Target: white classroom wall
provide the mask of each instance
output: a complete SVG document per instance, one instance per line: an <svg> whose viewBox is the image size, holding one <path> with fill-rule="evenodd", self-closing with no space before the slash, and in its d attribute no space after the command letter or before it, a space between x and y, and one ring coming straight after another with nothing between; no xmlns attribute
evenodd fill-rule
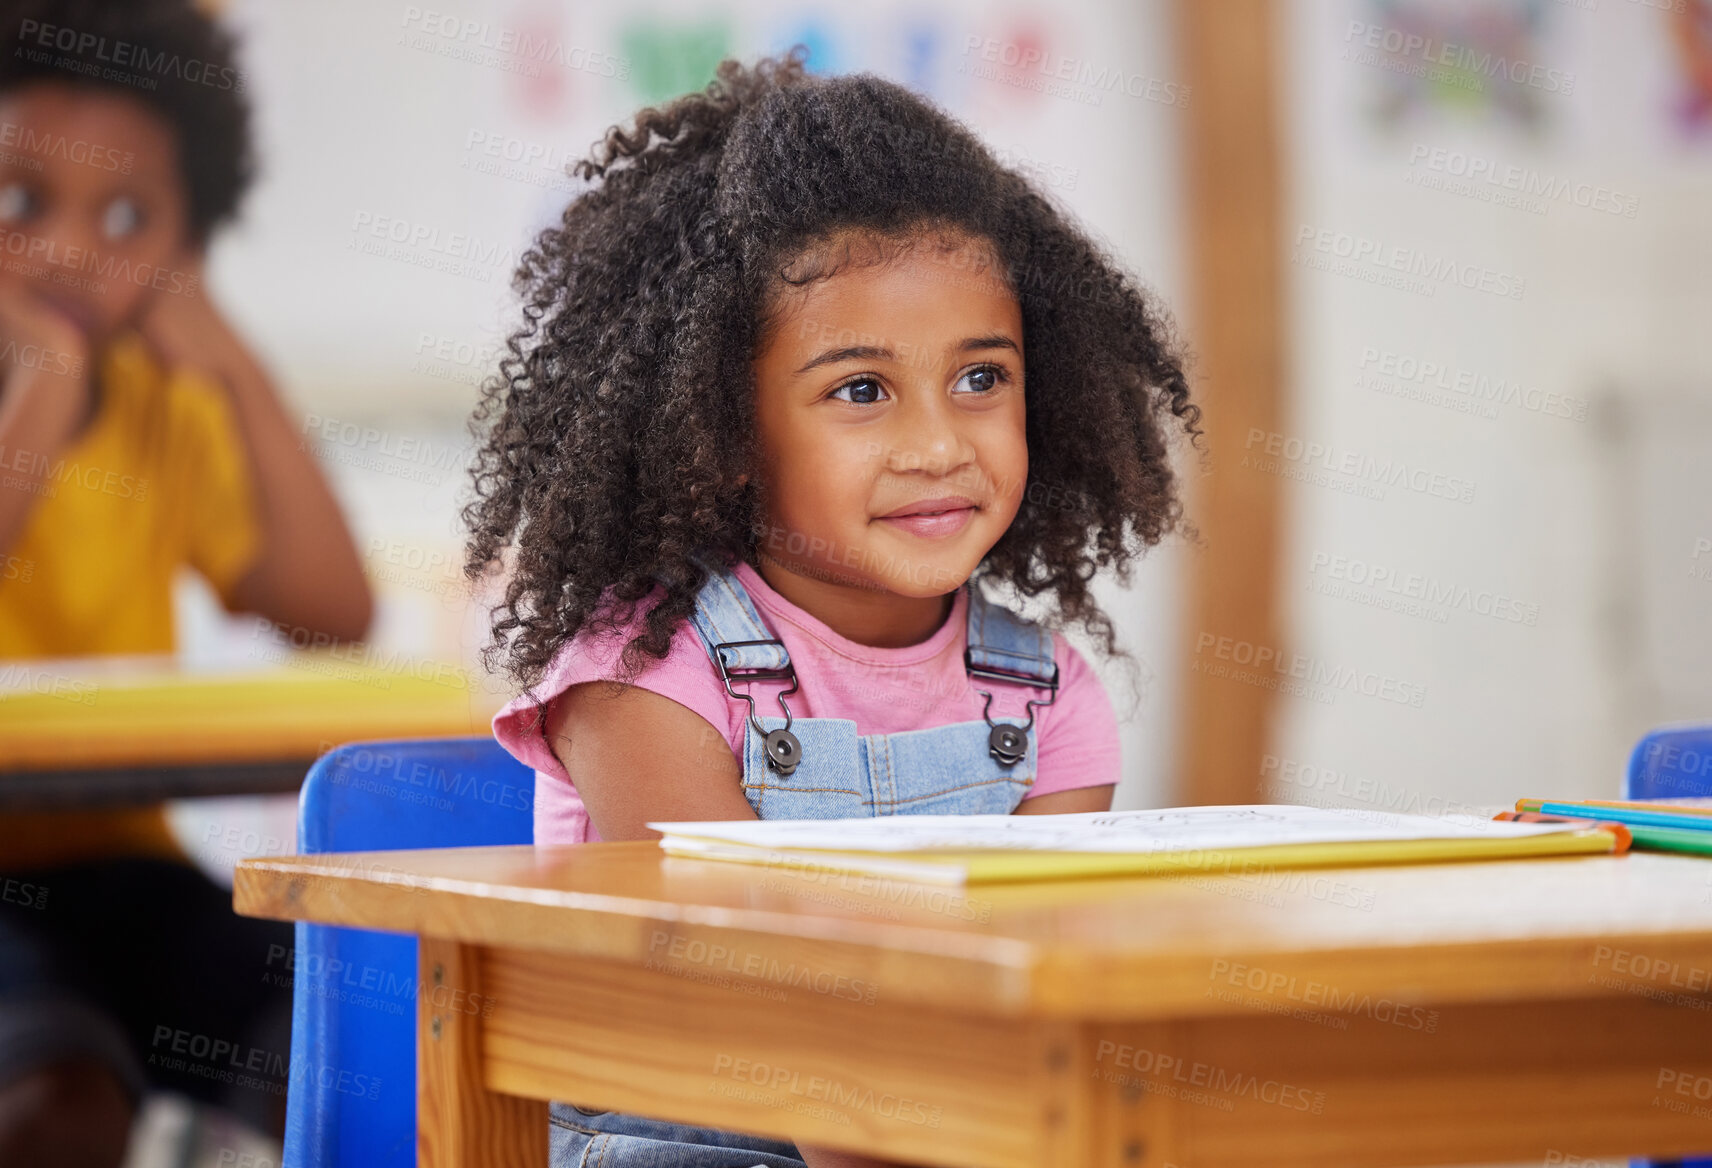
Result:
<svg viewBox="0 0 1712 1168"><path fill-rule="evenodd" d="M1536 122L1419 103L1387 130L1371 114L1383 74L1360 54L1371 24L1404 23L1376 4L1296 0L1284 49L1293 180L1286 246L1294 316L1289 435L1344 453L1397 461L1473 485L1468 503L1392 487L1378 501L1315 483L1287 482L1291 519L1282 574L1292 649L1326 663L1382 674L1425 694L1419 707L1342 691L1331 704L1299 697L1280 699L1271 778L1280 797L1343 792L1341 801L1439 810L1499 804L1527 795L1613 796L1635 737L1660 721L1712 715L1712 579L1695 571L1696 538L1712 534L1712 348L1705 339L1712 316L1712 140L1681 131L1673 113L1680 100L1665 11L1629 0L1509 5L1507 11L1535 21L1530 64L1544 68L1533 94ZM1381 285L1309 262L1337 258L1343 237L1488 270L1487 290L1438 284L1432 294ZM1374 568L1429 579L1442 595L1473 598L1424 615L1375 606L1411 593L1347 586ZM1456 381L1521 386L1519 398L1488 417L1407 395ZM1475 4L1434 4L1443 36ZM1471 195L1431 186L1481 168ZM1484 594L1503 615L1476 611ZM1422 375L1429 362L1453 373Z"/></svg>

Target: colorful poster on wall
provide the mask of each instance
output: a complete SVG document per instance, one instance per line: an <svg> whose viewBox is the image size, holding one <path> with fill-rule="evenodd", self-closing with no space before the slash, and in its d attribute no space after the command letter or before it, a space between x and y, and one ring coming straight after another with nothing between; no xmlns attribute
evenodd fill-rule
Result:
<svg viewBox="0 0 1712 1168"><path fill-rule="evenodd" d="M1547 0L1477 0L1453 5L1438 0L1365 0L1354 12L1345 29L1340 56L1352 65L1364 67L1362 110L1375 126L1388 132L1448 117L1469 122L1505 124L1535 134L1544 133L1558 117L1562 99L1573 96L1578 77L1554 51L1548 33L1554 14Z"/></svg>

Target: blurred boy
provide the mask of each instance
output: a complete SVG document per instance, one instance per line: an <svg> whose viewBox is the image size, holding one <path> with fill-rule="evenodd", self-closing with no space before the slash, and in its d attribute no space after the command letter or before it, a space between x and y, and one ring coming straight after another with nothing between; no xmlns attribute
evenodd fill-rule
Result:
<svg viewBox="0 0 1712 1168"><path fill-rule="evenodd" d="M0 0L0 659L172 651L172 578L182 564L204 575L228 609L344 639L361 639L371 619L371 596L340 510L258 364L206 296L201 261L212 230L232 217L251 176L247 103L229 39L188 0ZM233 917L226 893L183 862L158 807L94 813L0 815L0 878L44 891L42 904L0 897L0 1164L119 1164L133 1110L147 1082L223 1100L213 1075L166 1077L152 1067L151 1035L209 1032L203 1042L246 1043L267 1012L278 1017L281 989L263 984L286 929Z"/></svg>

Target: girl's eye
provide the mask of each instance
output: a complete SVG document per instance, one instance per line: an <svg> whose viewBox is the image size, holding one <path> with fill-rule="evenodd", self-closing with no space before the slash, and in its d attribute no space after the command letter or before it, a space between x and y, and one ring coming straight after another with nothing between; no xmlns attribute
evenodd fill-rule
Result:
<svg viewBox="0 0 1712 1168"><path fill-rule="evenodd" d="M864 377L855 379L840 386L831 393L829 397L850 402L854 404L873 404L880 400L884 394L884 390L876 380Z"/></svg>
<svg viewBox="0 0 1712 1168"><path fill-rule="evenodd" d="M127 196L119 196L109 203L104 211L102 227L105 237L111 240L121 240L134 234L142 227L143 217L142 212L136 201Z"/></svg>
<svg viewBox="0 0 1712 1168"><path fill-rule="evenodd" d="M36 208L36 201L31 191L23 183L13 182L0 189L0 221L13 222L22 220L30 216Z"/></svg>
<svg viewBox="0 0 1712 1168"><path fill-rule="evenodd" d="M1003 369L995 366L981 366L971 370L958 380L957 385L961 386L967 383L970 391L979 394L988 393L996 389L1008 379Z"/></svg>

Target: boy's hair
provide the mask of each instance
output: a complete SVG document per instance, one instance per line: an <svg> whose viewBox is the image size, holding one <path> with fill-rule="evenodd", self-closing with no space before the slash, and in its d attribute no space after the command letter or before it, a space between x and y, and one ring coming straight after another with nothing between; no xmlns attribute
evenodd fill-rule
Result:
<svg viewBox="0 0 1712 1168"><path fill-rule="evenodd" d="M126 97L145 105L175 131L179 168L187 195L186 218L193 243L204 244L217 227L233 218L255 172L244 78L236 64L234 39L191 0L0 0L0 95L37 83L54 83Z"/></svg>
<svg viewBox="0 0 1712 1168"><path fill-rule="evenodd" d="M1055 620L1077 620L1113 654L1114 632L1088 587L1096 568L1113 566L1126 581L1130 560L1179 525L1182 512L1168 455L1168 432L1180 424L1195 440L1198 418L1164 316L1118 263L1018 174L1003 167L967 128L925 99L874 75L815 77L804 72L800 47L782 60L724 61L705 90L639 112L632 131L614 126L575 174L593 182L523 256L514 282L524 299L523 320L476 410L466 575L476 581L503 558L512 562L484 657L529 690L565 641L585 628L616 629L658 583L666 592L621 656L625 676L664 654L707 574L691 557L734 563L767 529L759 498L751 364L781 286L832 273L785 274L805 247L844 227L896 240L926 228L951 228L992 242L1001 269L945 275L1010 289L1023 316L1029 478L1017 516L975 574L1056 601Z"/></svg>

